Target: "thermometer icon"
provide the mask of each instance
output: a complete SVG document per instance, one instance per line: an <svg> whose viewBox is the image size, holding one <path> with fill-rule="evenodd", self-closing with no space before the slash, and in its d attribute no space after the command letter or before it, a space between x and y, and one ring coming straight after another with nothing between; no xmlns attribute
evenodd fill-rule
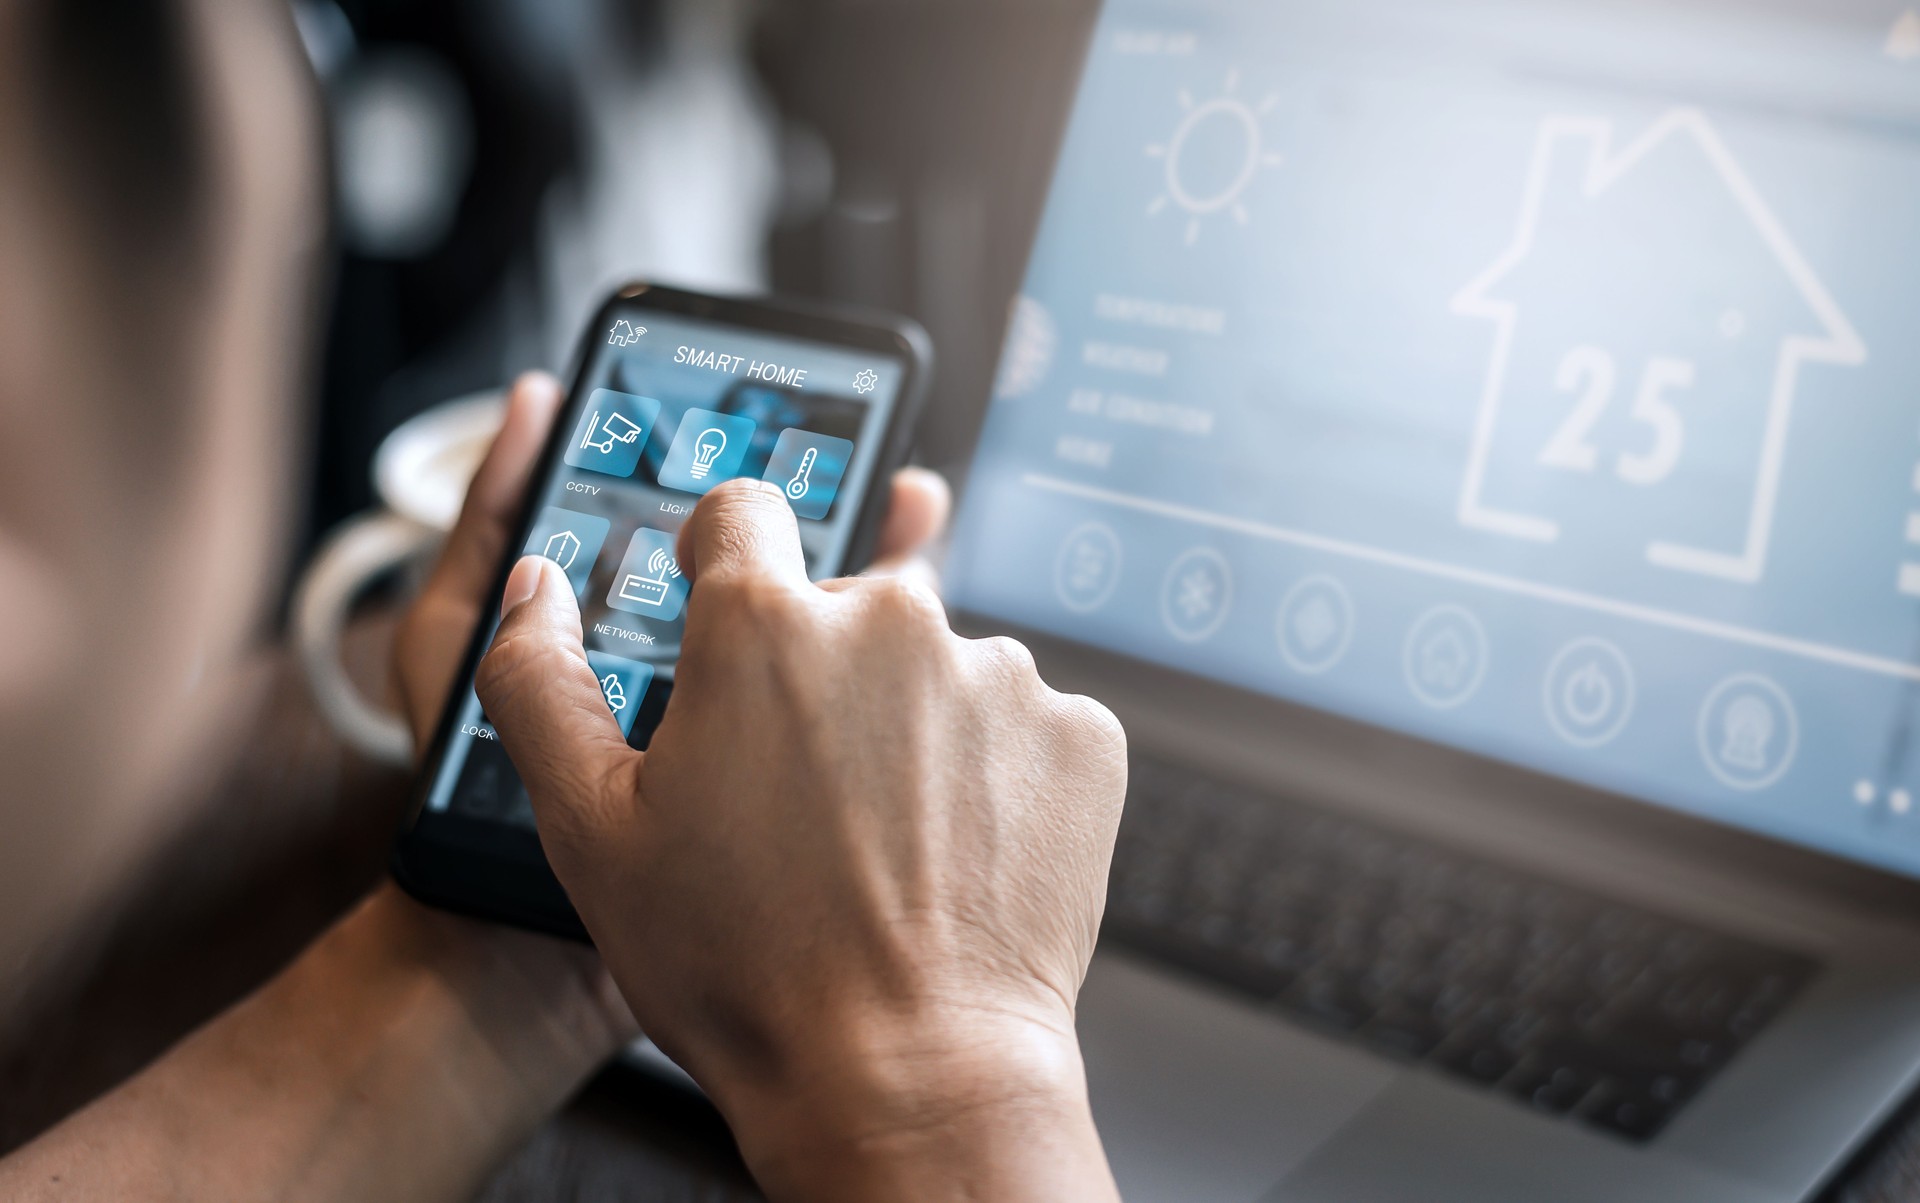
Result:
<svg viewBox="0 0 1920 1203"><path fill-rule="evenodd" d="M787 484L785 491L791 500L798 501L806 496L810 487L810 474L818 457L818 449L810 447L805 451L794 476Z"/></svg>

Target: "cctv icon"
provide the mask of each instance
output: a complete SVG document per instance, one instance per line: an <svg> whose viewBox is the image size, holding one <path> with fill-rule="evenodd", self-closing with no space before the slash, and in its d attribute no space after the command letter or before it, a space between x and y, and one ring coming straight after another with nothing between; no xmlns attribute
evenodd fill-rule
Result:
<svg viewBox="0 0 1920 1203"><path fill-rule="evenodd" d="M601 423L597 410L594 417L588 421L581 445L582 450L591 449L610 456L617 444L631 445L644 434L644 429L623 414L613 412Z"/></svg>

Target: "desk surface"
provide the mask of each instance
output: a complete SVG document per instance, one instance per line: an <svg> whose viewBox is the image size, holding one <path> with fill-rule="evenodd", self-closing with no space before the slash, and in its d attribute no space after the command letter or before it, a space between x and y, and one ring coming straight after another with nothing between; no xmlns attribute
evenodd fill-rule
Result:
<svg viewBox="0 0 1920 1203"><path fill-rule="evenodd" d="M150 872L136 902L80 940L64 975L47 989L27 1034L0 1046L0 1151L12 1148L132 1072L193 1027L266 977L379 878L404 782L349 757L321 728L283 660L263 661L256 681L259 723L233 765L206 789L207 801ZM712 1203L759 1199L716 1113L673 1086L616 1068L604 1074L500 1168L478 1198L483 1203L635 1200ZM1910 1117L1834 1196L1841 1203L1920 1202L1920 1120ZM364 658L377 661L378 631L358 635Z"/></svg>

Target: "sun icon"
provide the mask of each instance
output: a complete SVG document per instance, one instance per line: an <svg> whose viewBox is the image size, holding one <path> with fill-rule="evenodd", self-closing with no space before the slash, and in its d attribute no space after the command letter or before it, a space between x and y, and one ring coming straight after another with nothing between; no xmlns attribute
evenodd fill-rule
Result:
<svg viewBox="0 0 1920 1203"><path fill-rule="evenodd" d="M1243 226L1251 220L1243 199L1261 172L1282 166L1283 157L1267 149L1262 120L1276 109L1281 99L1276 93L1253 105L1238 95L1240 76L1236 70L1228 75L1222 95L1200 104L1184 89L1177 98L1184 115L1169 142L1148 145L1146 155L1164 162L1167 191L1149 205L1149 215L1156 216L1173 206L1187 213L1186 244L1197 244L1205 218L1225 212ZM1232 170L1219 171L1221 162Z"/></svg>

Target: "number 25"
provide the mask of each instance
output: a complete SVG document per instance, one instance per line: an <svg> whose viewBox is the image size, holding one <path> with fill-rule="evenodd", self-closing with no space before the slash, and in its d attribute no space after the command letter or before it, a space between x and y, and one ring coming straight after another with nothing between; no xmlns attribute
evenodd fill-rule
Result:
<svg viewBox="0 0 1920 1203"><path fill-rule="evenodd" d="M1612 399L1617 376L1613 357L1599 348L1584 345L1569 352L1558 369L1556 384L1560 391L1579 394L1574 408L1539 455L1539 464L1563 470L1586 473L1594 471L1600 452L1587 440ZM1672 391L1690 388L1697 374L1692 362L1657 356L1646 365L1630 416L1653 429L1653 445L1646 453L1622 453L1615 466L1621 480L1642 487L1664 482L1677 465L1684 445L1684 421L1668 397Z"/></svg>

